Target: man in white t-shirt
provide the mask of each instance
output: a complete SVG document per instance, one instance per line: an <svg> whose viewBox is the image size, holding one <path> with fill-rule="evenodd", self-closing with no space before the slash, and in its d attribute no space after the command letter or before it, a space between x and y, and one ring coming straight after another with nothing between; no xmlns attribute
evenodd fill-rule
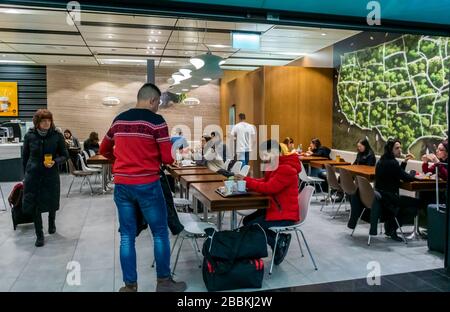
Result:
<svg viewBox="0 0 450 312"><path fill-rule="evenodd" d="M248 165L250 152L252 151L253 138L256 134L255 126L245 122L246 115L240 112L239 117L240 122L233 127L231 131L231 135L236 138L236 150L237 160L242 162L244 165Z"/></svg>

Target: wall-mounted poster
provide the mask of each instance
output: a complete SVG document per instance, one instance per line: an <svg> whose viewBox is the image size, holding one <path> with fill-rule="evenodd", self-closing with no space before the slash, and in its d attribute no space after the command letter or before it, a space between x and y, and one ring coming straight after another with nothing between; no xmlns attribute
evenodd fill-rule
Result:
<svg viewBox="0 0 450 312"><path fill-rule="evenodd" d="M17 82L0 82L0 117L18 117L18 101L17 86Z"/></svg>

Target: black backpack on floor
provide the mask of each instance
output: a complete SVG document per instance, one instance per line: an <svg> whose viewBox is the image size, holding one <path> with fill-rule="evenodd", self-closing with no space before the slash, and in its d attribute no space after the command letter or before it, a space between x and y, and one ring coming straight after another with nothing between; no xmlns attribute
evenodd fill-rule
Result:
<svg viewBox="0 0 450 312"><path fill-rule="evenodd" d="M204 256L203 267L202 271L203 275L203 279L208 290L213 291L227 290L243 288L261 288L264 275L264 263L261 258L267 257L267 240L265 232L258 223L253 225L245 226L232 231L216 231L212 229L205 230L208 236L203 246L202 252Z"/></svg>

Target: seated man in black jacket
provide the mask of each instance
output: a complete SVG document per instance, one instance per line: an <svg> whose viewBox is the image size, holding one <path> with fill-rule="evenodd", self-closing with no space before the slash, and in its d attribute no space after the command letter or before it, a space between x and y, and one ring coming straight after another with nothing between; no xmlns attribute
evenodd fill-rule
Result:
<svg viewBox="0 0 450 312"><path fill-rule="evenodd" d="M403 240L397 236L397 231L398 227L406 223L412 223L414 218L417 214L418 210L422 205L422 202L418 199L406 196L399 196L399 188L402 181L407 182L414 181L415 177L405 172L406 162L414 157L409 153L400 165L396 159L401 156L402 149L400 141L395 139L389 139L386 144L384 149L384 153L376 165L375 180L375 189L380 193L381 197L380 203L382 208L382 216L385 221L385 234L398 242Z"/></svg>

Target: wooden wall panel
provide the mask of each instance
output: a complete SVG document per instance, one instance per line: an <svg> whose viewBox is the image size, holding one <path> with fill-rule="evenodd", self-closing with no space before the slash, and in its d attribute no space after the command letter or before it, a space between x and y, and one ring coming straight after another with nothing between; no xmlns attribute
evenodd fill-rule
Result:
<svg viewBox="0 0 450 312"><path fill-rule="evenodd" d="M57 125L63 129L68 128L81 140L85 140L91 131L96 131L102 139L113 119L118 113L134 106L136 102L136 96L139 89L146 80L146 67L95 67L83 66L79 67L67 66L48 66L47 70L48 90L48 107L54 114ZM198 106L175 105L159 110L159 114L163 115L171 129L181 124L190 128L193 136L194 130L194 116L202 117L202 126L200 133L207 125L214 124L219 125L220 121L219 88L217 80L198 88L187 95L198 98L201 102ZM156 83L163 91L167 89L168 85L166 81L173 71L156 70ZM122 103L117 107L106 107L101 104L102 98L106 96L118 96Z"/></svg>
<svg viewBox="0 0 450 312"><path fill-rule="evenodd" d="M265 67L264 71L265 89L265 120L268 125L272 124L279 125L280 137L281 141L287 136L293 137L296 145L301 143L305 148L309 143L310 139L314 137L319 137L324 144L331 147L332 139L332 69L320 68L310 68L290 67Z"/></svg>

